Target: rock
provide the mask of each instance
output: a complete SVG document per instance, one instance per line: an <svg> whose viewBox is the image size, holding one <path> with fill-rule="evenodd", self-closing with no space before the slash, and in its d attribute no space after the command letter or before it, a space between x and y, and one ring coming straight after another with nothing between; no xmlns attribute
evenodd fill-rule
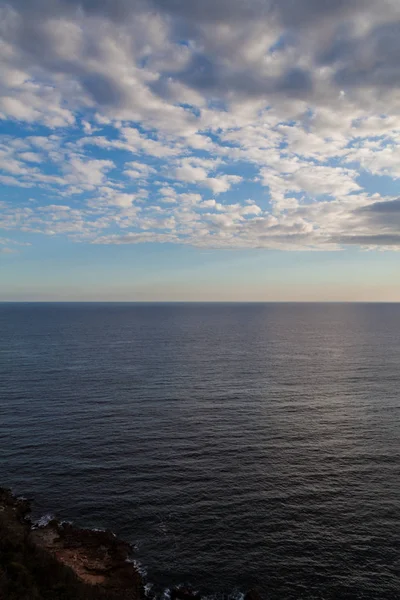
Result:
<svg viewBox="0 0 400 600"><path fill-rule="evenodd" d="M262 600L260 595L256 588L251 588L245 595L244 600Z"/></svg>
<svg viewBox="0 0 400 600"><path fill-rule="evenodd" d="M130 544L117 538L111 531L103 531L84 529L53 519L44 526L33 526L28 517L30 513L30 503L27 499L17 498L8 490L0 488L0 600L19 600L144 600L145 596L142 578L135 567L132 558L133 550ZM172 588L170 595L171 600L201 600L201 595L188 587L181 586ZM250 589L246 594L244 600L262 600L256 589Z"/></svg>
<svg viewBox="0 0 400 600"><path fill-rule="evenodd" d="M170 594L171 600L201 600L201 595L198 593L194 592L188 588L182 587L173 587Z"/></svg>
<svg viewBox="0 0 400 600"><path fill-rule="evenodd" d="M106 600L144 600L144 589L142 580L132 561L132 548L127 542L117 539L111 531L94 531L75 527L70 524L61 523L54 519L43 527L33 527L27 516L30 512L30 503L26 500L15 498L10 491L0 488L0 598L24 600L47 598Z"/></svg>
<svg viewBox="0 0 400 600"><path fill-rule="evenodd" d="M87 584L101 586L109 591L118 592L123 597L123 593L129 597L141 598L143 594L143 587L141 578L134 566L132 559L132 548L128 543L118 539L109 531L96 531L78 528L70 524L62 524L57 521L53 521L44 527L38 528L32 531L31 536L35 544L53 554L59 562L71 568L81 581Z"/></svg>

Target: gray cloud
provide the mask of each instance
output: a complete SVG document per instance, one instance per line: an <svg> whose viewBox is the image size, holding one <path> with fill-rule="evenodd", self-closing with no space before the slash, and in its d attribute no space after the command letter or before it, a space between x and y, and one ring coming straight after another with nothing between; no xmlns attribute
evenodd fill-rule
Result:
<svg viewBox="0 0 400 600"><path fill-rule="evenodd" d="M306 94L311 91L313 86L311 73L300 68L291 68L283 74L283 76L278 84L278 91L297 96L298 95Z"/></svg>
<svg viewBox="0 0 400 600"><path fill-rule="evenodd" d="M177 81L211 99L263 99L267 103L275 97L306 99L310 102L327 102L334 96L328 87L350 89L366 86L373 88L379 97L382 86L392 88L400 86L400 6L396 0L384 0L381 8L372 0L254 0L247 2L236 0L9 0L1 5L14 11L7 20L3 19L3 36L13 48L9 65L21 68L41 69L44 79L47 72L75 79L91 100L101 105L120 107L128 105L134 92L132 81L112 76L113 56L103 57L104 72L94 72L93 58L100 60L109 36L118 44L120 39L131 38L131 49L125 48L126 70L141 64L144 52L146 68L157 68L157 76L149 82L149 89L159 97L168 98L169 88L162 81ZM186 64L172 69L154 60L153 54L157 31L148 40L141 19L147 14L150 32L152 17L163 20L168 42L173 45L188 40ZM59 37L52 30L57 19L82 26L84 19L93 17L110 23L109 29L97 21L92 27L99 30L98 40L85 22L82 40L74 45L72 36L70 53L64 49L61 53ZM330 65L332 72L329 78L317 79L317 65ZM291 39L291 44L279 43L284 39ZM111 28L118 22L118 30ZM277 59L271 61L272 52ZM364 29L360 34L360 22Z"/></svg>
<svg viewBox="0 0 400 600"><path fill-rule="evenodd" d="M100 73L89 73L84 75L80 78L80 82L97 104L102 105L110 105L116 107L124 107L128 101L124 88L114 79L110 76Z"/></svg>
<svg viewBox="0 0 400 600"><path fill-rule="evenodd" d="M398 215L400 215L400 197L399 199L393 200L383 201L377 202L361 208L359 210L360 213L369 214L388 215L388 218Z"/></svg>
<svg viewBox="0 0 400 600"><path fill-rule="evenodd" d="M352 235L338 236L332 239L333 242L340 244L347 245L370 246L391 246L400 247L400 233L398 234L381 234L359 235Z"/></svg>
<svg viewBox="0 0 400 600"><path fill-rule="evenodd" d="M355 211L355 215L363 218L365 223L374 231L378 230L380 232L391 233L395 232L400 234L400 199L395 200L377 202L359 209Z"/></svg>
<svg viewBox="0 0 400 600"><path fill-rule="evenodd" d="M326 52L326 56L322 58L328 64L337 65L335 76L335 81L339 86L359 87L377 87L381 86L390 87L398 87L400 83L400 21L385 23L373 28L366 34L360 37L352 39L348 37L347 39L335 40L331 47Z"/></svg>
<svg viewBox="0 0 400 600"><path fill-rule="evenodd" d="M336 236L332 236L332 241L338 244L345 245L376 246L400 246L400 199L395 199L376 202L353 210L349 215L347 226L352 228L353 232L344 232Z"/></svg>
<svg viewBox="0 0 400 600"><path fill-rule="evenodd" d="M236 99L245 98L272 97L278 93L289 97L303 97L311 92L313 86L311 73L300 68L289 68L281 73L278 73L275 77L246 70L235 69L225 64L219 64L202 55L194 55L185 69L181 72L175 74L175 78L186 85L203 93L215 96L226 96L235 94ZM168 80L173 74L169 73L165 76Z"/></svg>

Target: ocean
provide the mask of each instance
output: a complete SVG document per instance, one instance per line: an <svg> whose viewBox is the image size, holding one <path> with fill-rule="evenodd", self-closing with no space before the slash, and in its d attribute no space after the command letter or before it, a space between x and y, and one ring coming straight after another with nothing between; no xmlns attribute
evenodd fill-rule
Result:
<svg viewBox="0 0 400 600"><path fill-rule="evenodd" d="M400 304L0 304L0 484L33 499L35 517L49 513L87 527L107 528L136 545L136 556L154 593L162 597L168 587L186 582L207 596L238 598L248 589L257 586L264 600L325 599L400 599Z"/></svg>

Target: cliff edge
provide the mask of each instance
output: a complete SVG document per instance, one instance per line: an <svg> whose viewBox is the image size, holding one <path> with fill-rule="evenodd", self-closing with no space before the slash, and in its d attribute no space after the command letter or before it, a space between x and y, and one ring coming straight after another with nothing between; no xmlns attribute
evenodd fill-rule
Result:
<svg viewBox="0 0 400 600"><path fill-rule="evenodd" d="M126 542L119 539L110 531L101 531L78 528L68 523L62 523L55 519L40 527L34 525L29 518L30 512L30 504L28 500L15 497L10 490L0 487L0 600L145 600L143 580L132 562L132 547ZM202 600L202 595L182 586L170 589L170 600ZM244 595L244 600L261 600L258 590L252 589Z"/></svg>
<svg viewBox="0 0 400 600"><path fill-rule="evenodd" d="M82 529L54 520L43 527L33 527L29 519L30 505L28 501L14 497L9 490L0 487L0 600L143 600L144 592L142 579L131 561L132 550L129 544L118 539L110 531L95 531Z"/></svg>

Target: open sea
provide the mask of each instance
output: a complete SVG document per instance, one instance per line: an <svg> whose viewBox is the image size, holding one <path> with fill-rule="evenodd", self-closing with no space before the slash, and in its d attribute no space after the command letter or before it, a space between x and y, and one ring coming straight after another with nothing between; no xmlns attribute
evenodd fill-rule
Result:
<svg viewBox="0 0 400 600"><path fill-rule="evenodd" d="M137 546L136 555L154 592L160 595L171 585L187 583L207 595L237 598L251 587L257 587L265 600L324 599L400 599L400 304L0 304L0 483L34 500L35 516L51 513L85 527L108 528Z"/></svg>

